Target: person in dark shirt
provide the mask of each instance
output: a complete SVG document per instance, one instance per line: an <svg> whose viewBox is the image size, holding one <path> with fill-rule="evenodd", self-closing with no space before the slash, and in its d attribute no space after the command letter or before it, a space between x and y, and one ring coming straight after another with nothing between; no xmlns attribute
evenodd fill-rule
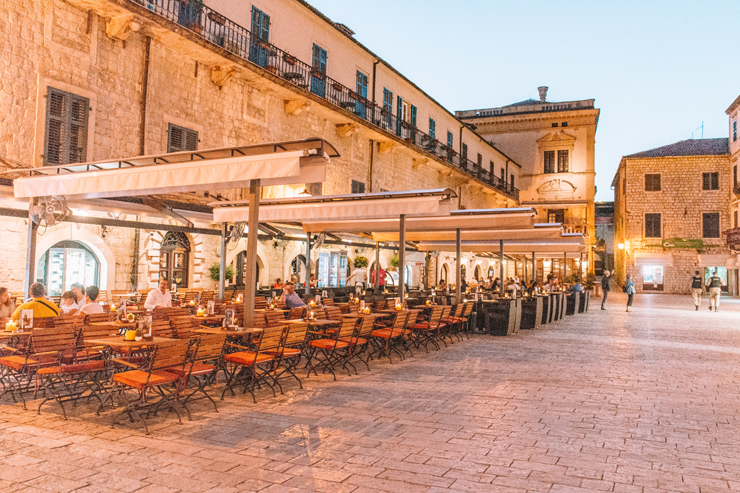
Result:
<svg viewBox="0 0 740 493"><path fill-rule="evenodd" d="M691 280L691 292L696 311L698 311L700 306L702 293L703 293L703 280L700 275L700 271L697 270Z"/></svg>
<svg viewBox="0 0 740 493"><path fill-rule="evenodd" d="M601 281L603 296L601 307L602 310L606 310L606 306L609 290L610 292L610 283L609 285L610 277L610 270L604 270L603 276Z"/></svg>
<svg viewBox="0 0 740 493"><path fill-rule="evenodd" d="M721 278L717 276L717 271L715 268L713 276L710 277L707 282L710 298L710 303L709 310L712 311L718 312L719 305L720 301L722 282Z"/></svg>

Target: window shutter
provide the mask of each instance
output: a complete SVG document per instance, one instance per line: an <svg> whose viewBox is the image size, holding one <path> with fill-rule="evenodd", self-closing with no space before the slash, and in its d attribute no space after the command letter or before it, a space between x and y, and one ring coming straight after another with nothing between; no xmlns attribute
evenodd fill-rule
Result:
<svg viewBox="0 0 740 493"><path fill-rule="evenodd" d="M69 163L74 163L85 162L86 158L86 151L87 143L89 102L87 98L83 98L75 95L71 95L70 115L69 122Z"/></svg>
<svg viewBox="0 0 740 493"><path fill-rule="evenodd" d="M185 132L186 136L185 145L185 150L194 151L198 149L198 132L192 130L186 129Z"/></svg>
<svg viewBox="0 0 740 493"><path fill-rule="evenodd" d="M47 95L46 136L46 141L44 157L44 164L48 166L54 166L64 164L66 133L66 116L68 112L69 102L69 94L49 87Z"/></svg>
<svg viewBox="0 0 740 493"><path fill-rule="evenodd" d="M167 152L194 151L198 149L198 132L196 131L172 124L169 124L168 131L168 143Z"/></svg>

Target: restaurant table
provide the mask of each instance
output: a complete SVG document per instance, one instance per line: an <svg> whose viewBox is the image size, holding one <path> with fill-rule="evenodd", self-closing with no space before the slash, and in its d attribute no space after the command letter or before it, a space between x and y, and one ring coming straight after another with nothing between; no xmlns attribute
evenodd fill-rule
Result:
<svg viewBox="0 0 740 493"><path fill-rule="evenodd" d="M192 315L193 318L204 323L210 323L219 322L223 321L223 320L225 316L224 314L212 314L214 315L210 315L202 316Z"/></svg>
<svg viewBox="0 0 740 493"><path fill-rule="evenodd" d="M542 322L542 314L544 306L543 298L539 296L530 296L522 298L521 303L522 307L521 324L521 329L534 329L540 326Z"/></svg>
<svg viewBox="0 0 740 493"><path fill-rule="evenodd" d="M206 328L196 329L192 332L203 334L225 334L229 336L234 336L252 334L264 332L264 328L241 328L234 330L229 330L221 328L213 327L215 328Z"/></svg>
<svg viewBox="0 0 740 493"><path fill-rule="evenodd" d="M180 339L176 339L160 337L155 336L150 340L143 339L139 341L126 341L123 336L112 336L108 337L85 339L84 344L88 346L106 346L114 349L127 348L127 349L149 347L164 343L178 341Z"/></svg>
<svg viewBox="0 0 740 493"><path fill-rule="evenodd" d="M293 320L286 320L285 323L293 324L304 323L308 323L309 327L312 328L324 326L329 325L338 325L342 323L342 320L319 319L313 320L291 319Z"/></svg>

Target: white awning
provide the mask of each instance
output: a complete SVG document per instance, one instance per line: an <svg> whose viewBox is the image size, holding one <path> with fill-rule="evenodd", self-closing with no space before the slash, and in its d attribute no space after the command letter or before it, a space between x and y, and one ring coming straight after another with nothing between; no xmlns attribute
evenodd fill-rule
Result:
<svg viewBox="0 0 740 493"><path fill-rule="evenodd" d="M523 254L527 255L533 252L539 256L551 257L555 258L562 257L563 253L569 253L577 257L582 253L586 252L585 245L581 242L569 240L563 241L552 240L550 241L530 241L504 242L504 254ZM461 242L461 251L466 252L488 252L495 253L499 252L500 245L499 242ZM456 242L442 241L438 242L425 242L415 245L419 251L429 251L452 252L456 252Z"/></svg>
<svg viewBox="0 0 740 493"><path fill-rule="evenodd" d="M451 211L449 215L443 215L436 217L409 217L406 221L406 232L416 232L454 231L458 228L466 230L493 229L527 229L533 227L536 213L535 209L525 208L495 209L480 211ZM400 219L396 217L358 222L358 221L339 217L334 220L316 221L303 221L304 231L313 233L324 232L369 232L374 234L385 233L393 233L397 235L400 228Z"/></svg>
<svg viewBox="0 0 740 493"><path fill-rule="evenodd" d="M106 168L106 163L94 163L100 170L75 172L82 167L67 166L72 172L19 178L14 181L14 193L17 198L25 198L60 195L70 198L94 198L132 196L227 189L247 187L252 179L261 179L263 185L277 185L293 183L308 183L324 181L328 156L306 156L304 150L252 156L242 156L182 162L111 168Z"/></svg>
<svg viewBox="0 0 740 493"><path fill-rule="evenodd" d="M553 227L536 227L533 229L523 229L519 228L513 229L467 230L461 231L461 242L486 241L486 242L503 240L508 241L556 239L562 238L562 228L559 224ZM456 231L410 231L406 233L406 240L414 242L427 242L456 241ZM373 233L371 238L375 241L388 242L394 242L399 241L399 234L397 233Z"/></svg>

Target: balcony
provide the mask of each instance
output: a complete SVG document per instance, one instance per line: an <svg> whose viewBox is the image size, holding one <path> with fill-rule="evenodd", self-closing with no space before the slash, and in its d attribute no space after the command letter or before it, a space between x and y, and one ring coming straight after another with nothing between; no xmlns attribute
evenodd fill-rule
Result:
<svg viewBox="0 0 740 493"><path fill-rule="evenodd" d="M407 122L401 121L387 109L376 105L353 90L329 77L323 72L255 35L207 6L179 0L128 0L170 21L181 25L203 39L250 63L258 66L297 87L308 91L340 109L350 112L384 132L394 135L420 150L446 162L450 165L518 201L519 191L477 164L467 159Z"/></svg>
<svg viewBox="0 0 740 493"><path fill-rule="evenodd" d="M740 183L735 183L733 187L733 190L734 194L739 195L740 195Z"/></svg>

